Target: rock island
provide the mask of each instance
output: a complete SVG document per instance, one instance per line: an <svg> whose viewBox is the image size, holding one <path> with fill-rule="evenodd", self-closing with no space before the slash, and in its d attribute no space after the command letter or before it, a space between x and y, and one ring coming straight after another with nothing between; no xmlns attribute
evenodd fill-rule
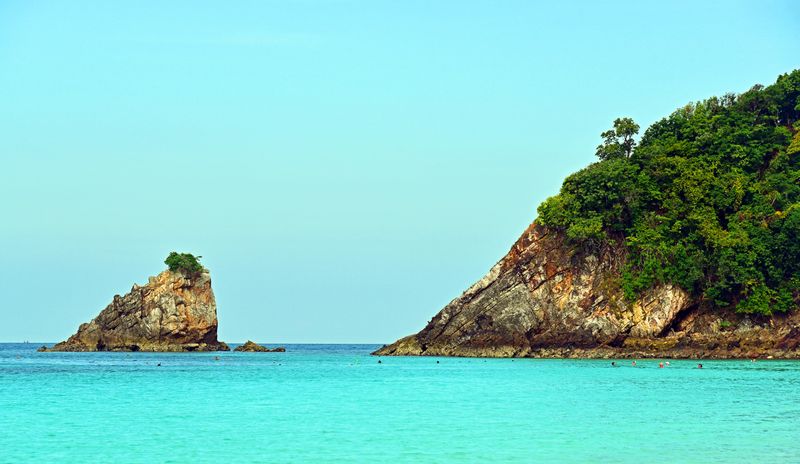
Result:
<svg viewBox="0 0 800 464"><path fill-rule="evenodd" d="M487 274L436 314L421 331L375 351L379 355L481 356L494 357L626 357L800 358L800 125L800 71L792 71L766 87L759 85L739 95L730 94L687 105L652 125L637 142L639 126L630 118L618 118L595 151L600 160L566 178L559 194L540 204L538 217L497 264Z"/></svg>
<svg viewBox="0 0 800 464"><path fill-rule="evenodd" d="M218 323L216 305L209 271L199 263L198 258L190 254L172 252L165 262L170 268L151 278L142 286L135 284L125 296L115 295L111 303L89 322L80 325L77 332L66 340L41 351L141 351L164 352L197 351L225 351L230 350L226 344L217 340Z"/></svg>

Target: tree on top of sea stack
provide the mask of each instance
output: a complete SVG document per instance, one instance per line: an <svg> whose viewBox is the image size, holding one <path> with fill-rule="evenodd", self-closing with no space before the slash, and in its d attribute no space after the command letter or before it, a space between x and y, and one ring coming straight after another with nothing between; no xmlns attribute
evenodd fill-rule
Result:
<svg viewBox="0 0 800 464"><path fill-rule="evenodd" d="M202 271L203 267L199 260L203 256L195 256L189 253L179 253L172 251L164 261L172 272L181 272L188 275L196 274Z"/></svg>

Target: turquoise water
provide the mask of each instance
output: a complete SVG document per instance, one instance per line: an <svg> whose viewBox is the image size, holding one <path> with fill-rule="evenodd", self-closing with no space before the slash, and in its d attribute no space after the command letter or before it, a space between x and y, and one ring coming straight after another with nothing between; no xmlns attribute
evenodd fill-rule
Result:
<svg viewBox="0 0 800 464"><path fill-rule="evenodd" d="M637 369L620 360L624 367L613 368L608 361L428 358L377 358L368 355L375 345L287 345L288 353L197 353L175 354L129 353L36 353L36 344L0 344L0 462L236 463L331 462L593 462L616 463L665 462L729 463L734 462L784 463L800 461L800 363L781 361L705 361L702 371L692 361L671 361L671 367L659 369L657 361L641 360Z"/></svg>

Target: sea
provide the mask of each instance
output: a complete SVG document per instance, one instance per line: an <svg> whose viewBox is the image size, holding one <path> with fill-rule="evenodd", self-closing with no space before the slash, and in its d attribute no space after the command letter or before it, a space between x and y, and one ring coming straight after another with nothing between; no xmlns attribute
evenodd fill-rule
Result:
<svg viewBox="0 0 800 464"><path fill-rule="evenodd" d="M0 344L0 463L800 463L800 362L773 360L746 361L680 360L624 360L602 360L502 359L369 356L378 345L286 345L286 353L38 353L38 344Z"/></svg>

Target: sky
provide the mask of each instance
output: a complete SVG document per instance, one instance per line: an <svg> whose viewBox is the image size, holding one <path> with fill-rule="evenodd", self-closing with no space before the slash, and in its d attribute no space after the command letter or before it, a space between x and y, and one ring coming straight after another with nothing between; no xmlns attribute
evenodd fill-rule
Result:
<svg viewBox="0 0 800 464"><path fill-rule="evenodd" d="M643 128L689 102L773 82L778 75L800 67L800 9L794 1L615 2L451 1L38 1L0 0L0 341L62 341L119 295L164 269L163 259L172 250L199 254L211 272L218 309L220 339L233 343L251 339L264 343L387 343L421 329L436 312L488 271L536 216L538 203L557 192L564 177L592 162L600 136L616 117L632 116Z"/></svg>

